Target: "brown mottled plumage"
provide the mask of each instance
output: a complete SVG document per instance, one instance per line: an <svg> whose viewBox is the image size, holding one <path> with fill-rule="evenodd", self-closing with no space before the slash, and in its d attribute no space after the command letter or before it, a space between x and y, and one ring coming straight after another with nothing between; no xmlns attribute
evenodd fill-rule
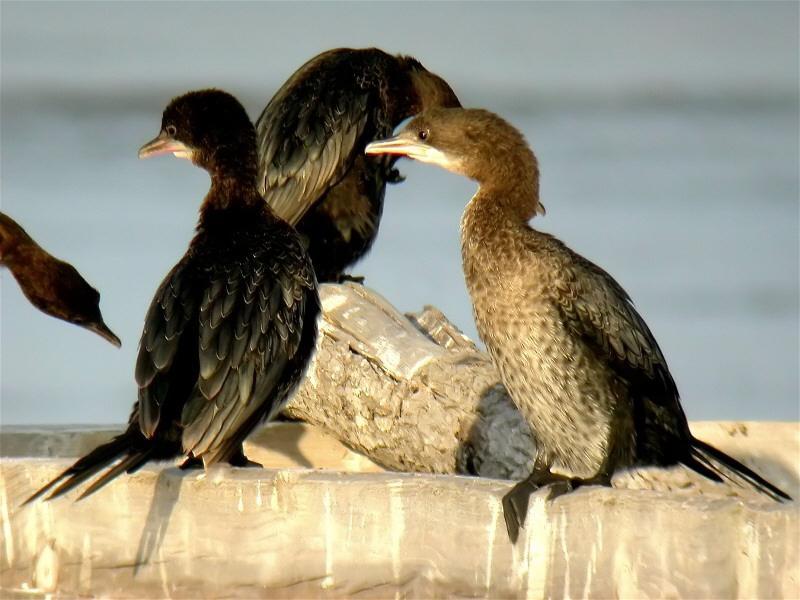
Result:
<svg viewBox="0 0 800 600"><path fill-rule="evenodd" d="M37 244L17 222L0 212L0 263L9 269L19 284L24 294L33 305L47 314L85 328L99 335L117 347L121 345L120 340L104 323L99 306L100 294L80 274L73 266L52 256Z"/></svg>
<svg viewBox="0 0 800 600"><path fill-rule="evenodd" d="M405 56L393 56L376 48L355 49L337 48L321 53L300 67L274 95L256 122L259 157L259 189L274 211L297 229L305 239L319 282L350 279L343 271L368 253L377 235L386 185L402 180L392 165L395 159L379 159L364 156L364 147L371 140L389 135L401 121L432 106L460 106L458 99L445 81L424 68L416 59Z"/></svg>
<svg viewBox="0 0 800 600"><path fill-rule="evenodd" d="M658 344L624 290L608 273L574 252L551 235L532 229L527 222L540 210L538 162L521 134L501 118L485 110L436 109L417 116L394 138L368 145L367 152L399 154L437 165L476 180L480 187L466 208L461 221L463 266L477 327L509 393L531 427L538 449L533 473L504 497L504 512L511 541L515 541L526 514L529 492L543 485L556 484L561 492L586 483L608 484L615 470L631 466L683 464L711 479L722 482L722 477L748 484L776 500L790 499L785 493L736 460L691 435L676 386Z"/></svg>

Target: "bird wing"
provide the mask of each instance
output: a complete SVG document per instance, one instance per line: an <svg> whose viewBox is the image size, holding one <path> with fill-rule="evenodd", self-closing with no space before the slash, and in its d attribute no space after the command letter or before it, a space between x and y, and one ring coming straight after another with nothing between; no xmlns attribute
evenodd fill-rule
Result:
<svg viewBox="0 0 800 600"><path fill-rule="evenodd" d="M734 458L691 435L686 418L680 403L678 390L655 338L642 318L635 309L628 294L606 271L561 245L572 257L567 266L559 265L563 278L559 280L557 294L565 323L590 344L600 356L607 359L619 377L629 383L636 440L636 458L640 464L672 464L679 462L714 481L730 480L740 485L748 485L777 501L792 500L786 493Z"/></svg>
<svg viewBox="0 0 800 600"><path fill-rule="evenodd" d="M260 421L278 411L289 390L299 377L299 370L291 381L287 380L286 369L294 360L306 358L297 356L305 328L316 327L316 322L308 322L308 303L318 302L313 271L298 242L294 257L277 256L277 251L263 248L243 261L228 265L216 273L206 291L199 308L199 376L190 400L184 407L181 419L183 426L182 442L184 450L196 457L201 456L207 464L227 459L238 447L244 436Z"/></svg>
<svg viewBox="0 0 800 600"><path fill-rule="evenodd" d="M363 150L363 137L375 108L369 91L360 87L353 77L336 79L335 84L327 81L328 77L325 72L304 78L302 72L290 79L276 94L264 110L256 123L259 158L259 190L276 213L294 226L315 202L347 172L354 157Z"/></svg>
<svg viewBox="0 0 800 600"><path fill-rule="evenodd" d="M618 377L627 384L629 390L630 408L636 434L636 456L639 461L650 464L672 464L676 461L687 462L688 443L691 437L686 418L680 403L679 393L664 356L648 326L636 310L628 294L606 271L561 245L571 255L570 260L560 264L556 296L560 305L563 321L592 348L600 360L611 366Z"/></svg>
<svg viewBox="0 0 800 600"><path fill-rule="evenodd" d="M140 429L147 438L152 438L160 421L162 409L169 400L170 394L176 394L176 377L172 371L176 358L184 352L179 352L179 346L187 343L185 332L195 321L197 299L186 273L187 260L183 259L169 272L156 292L147 313L137 359L135 376L139 389L139 401L134 410L134 417L137 411Z"/></svg>
<svg viewBox="0 0 800 600"><path fill-rule="evenodd" d="M606 271L562 245L563 249L571 254L571 260L559 265L555 296L560 306L562 317L567 326L584 339L602 358L610 363L620 377L637 387L654 402L680 410L677 387L670 373L664 356L648 326L635 308L628 294Z"/></svg>

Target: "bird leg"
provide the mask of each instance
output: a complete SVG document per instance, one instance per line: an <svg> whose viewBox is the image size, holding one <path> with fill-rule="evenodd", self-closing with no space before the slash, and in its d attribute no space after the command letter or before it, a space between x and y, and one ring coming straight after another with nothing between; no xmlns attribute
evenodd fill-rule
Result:
<svg viewBox="0 0 800 600"><path fill-rule="evenodd" d="M585 485L611 485L610 477L606 474L599 474L589 478L573 478L552 472L547 468L535 468L529 477L516 484L503 498L502 502L507 530L511 543L515 544L518 538L520 528L524 526L527 514L530 495L535 491L544 487L548 488L548 494L545 501L550 501L562 495Z"/></svg>

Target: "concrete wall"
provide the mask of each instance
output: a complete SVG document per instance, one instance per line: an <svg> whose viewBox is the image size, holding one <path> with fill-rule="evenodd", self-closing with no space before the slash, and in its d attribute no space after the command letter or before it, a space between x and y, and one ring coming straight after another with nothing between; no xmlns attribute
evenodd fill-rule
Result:
<svg viewBox="0 0 800 600"><path fill-rule="evenodd" d="M800 509L797 503L778 505L732 487L705 482L680 469L649 469L616 477L614 489L588 488L546 503L541 493L533 497L526 527L513 548L505 531L500 500L511 484L506 481L458 476L389 473L344 447L318 429L299 424L277 424L256 434L246 448L248 455L265 463L266 469L215 468L208 472L182 472L167 464L148 465L136 474L122 477L85 501L73 502L74 495L19 508L26 496L72 462L62 457L78 455L107 437L109 431L5 429L0 436L1 597L43 594L174 598L207 597L483 597L696 597L735 598L800 597ZM800 429L796 423L702 423L691 426L699 436L744 460L796 496L800 487Z"/></svg>

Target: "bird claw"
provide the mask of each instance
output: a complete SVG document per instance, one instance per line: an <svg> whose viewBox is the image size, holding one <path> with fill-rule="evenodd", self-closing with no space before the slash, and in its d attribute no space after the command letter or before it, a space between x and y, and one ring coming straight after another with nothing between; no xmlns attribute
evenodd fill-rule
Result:
<svg viewBox="0 0 800 600"><path fill-rule="evenodd" d="M512 544L516 544L519 534L519 530L524 527L527 515L530 495L540 489L544 489L547 494L544 501L548 502L575 489L573 483L568 479L550 482L539 486L528 478L518 483L502 498L502 503L507 531Z"/></svg>

